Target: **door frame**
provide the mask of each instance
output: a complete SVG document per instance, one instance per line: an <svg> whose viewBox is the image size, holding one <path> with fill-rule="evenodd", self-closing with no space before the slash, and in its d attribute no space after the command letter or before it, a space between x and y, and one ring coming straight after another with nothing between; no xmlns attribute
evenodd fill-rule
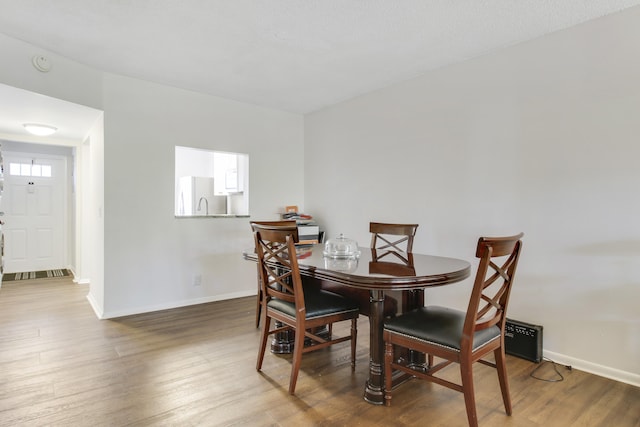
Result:
<svg viewBox="0 0 640 427"><path fill-rule="evenodd" d="M72 151L68 155L47 153L35 150L31 152L27 151L14 151L10 149L3 149L4 171L4 176L5 184L9 174L9 162L11 158L32 158L62 160L62 175L61 195L62 199L61 226L61 232L62 238L61 249L62 253L61 260L61 268L69 268L70 244L71 239L70 232L70 222L71 218L70 213L72 208L70 205L73 181L70 172L73 168L74 157ZM5 254L7 248L5 239ZM6 207L6 199L3 203Z"/></svg>

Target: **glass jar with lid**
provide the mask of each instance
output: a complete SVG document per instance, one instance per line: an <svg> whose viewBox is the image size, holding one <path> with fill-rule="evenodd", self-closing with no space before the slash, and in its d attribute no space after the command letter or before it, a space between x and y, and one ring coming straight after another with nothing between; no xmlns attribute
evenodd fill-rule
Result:
<svg viewBox="0 0 640 427"><path fill-rule="evenodd" d="M357 242L344 236L342 233L338 237L329 239L325 244L323 255L326 257L336 259L358 259L360 255Z"/></svg>

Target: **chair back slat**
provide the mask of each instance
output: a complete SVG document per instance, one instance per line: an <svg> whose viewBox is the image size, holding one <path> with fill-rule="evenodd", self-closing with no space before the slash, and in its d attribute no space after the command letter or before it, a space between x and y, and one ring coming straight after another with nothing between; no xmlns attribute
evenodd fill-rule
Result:
<svg viewBox="0 0 640 427"><path fill-rule="evenodd" d="M297 224L296 220L270 220L266 221L249 221L253 231L253 225L256 224L260 225L281 226L294 226Z"/></svg>
<svg viewBox="0 0 640 427"><path fill-rule="evenodd" d="M256 310L256 318L255 322L256 328L259 327L262 310L262 306L263 294L261 281L260 268L259 263L257 263L257 272L258 278L257 282L258 286ZM271 220L269 221L249 221L253 232L253 225L256 224L262 225L283 226L296 226L296 220L277 220L275 221Z"/></svg>
<svg viewBox="0 0 640 427"><path fill-rule="evenodd" d="M495 238L481 237L478 242L476 255L480 260L469 304L465 321L462 345L473 346L472 340L475 332L484 329L497 325L503 330L506 319L506 311L522 244L521 240L523 233L514 236Z"/></svg>
<svg viewBox="0 0 640 427"><path fill-rule="evenodd" d="M412 252L414 238L417 230L418 224L395 224L374 222L370 222L370 232L372 233L371 248L380 250L385 249L407 252Z"/></svg>
<svg viewBox="0 0 640 427"><path fill-rule="evenodd" d="M272 298L276 298L296 304L297 308L304 316L304 299L299 269L296 256L295 243L298 239L298 230L295 221L293 225L280 225L252 223L261 284L265 304Z"/></svg>

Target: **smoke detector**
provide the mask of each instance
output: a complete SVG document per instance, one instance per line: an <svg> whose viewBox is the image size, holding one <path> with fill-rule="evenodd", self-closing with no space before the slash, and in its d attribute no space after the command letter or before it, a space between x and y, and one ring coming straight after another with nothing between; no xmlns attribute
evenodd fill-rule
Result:
<svg viewBox="0 0 640 427"><path fill-rule="evenodd" d="M36 55L32 58L32 62L34 66L38 71L45 72L49 72L51 69L51 63L47 57L40 55Z"/></svg>

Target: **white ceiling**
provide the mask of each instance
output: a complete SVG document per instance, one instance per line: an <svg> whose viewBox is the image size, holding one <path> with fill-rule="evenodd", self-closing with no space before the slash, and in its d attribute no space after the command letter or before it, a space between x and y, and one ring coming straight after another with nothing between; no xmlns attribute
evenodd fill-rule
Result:
<svg viewBox="0 0 640 427"><path fill-rule="evenodd" d="M422 74L430 70L475 57L640 4L639 0L180 0L0 0L0 32L101 70L285 111L304 114ZM0 111L5 111L0 97Z"/></svg>
<svg viewBox="0 0 640 427"><path fill-rule="evenodd" d="M70 146L77 145L85 140L90 130L102 113L98 110L84 106L16 88L0 83L0 139L11 140L21 142L31 142ZM22 125L26 123L36 123L54 125L58 130L52 137L36 137L29 134Z"/></svg>

